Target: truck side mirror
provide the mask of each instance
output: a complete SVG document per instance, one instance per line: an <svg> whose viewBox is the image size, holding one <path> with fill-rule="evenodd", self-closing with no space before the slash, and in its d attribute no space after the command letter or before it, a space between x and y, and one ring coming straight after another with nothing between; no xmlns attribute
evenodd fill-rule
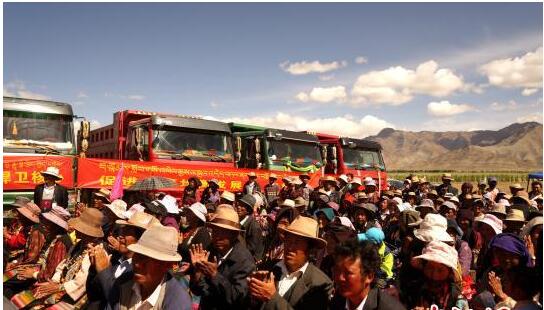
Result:
<svg viewBox="0 0 544 310"><path fill-rule="evenodd" d="M261 156L260 152L261 152L260 140L257 137L255 140L255 156L257 167L258 168L260 168Z"/></svg>

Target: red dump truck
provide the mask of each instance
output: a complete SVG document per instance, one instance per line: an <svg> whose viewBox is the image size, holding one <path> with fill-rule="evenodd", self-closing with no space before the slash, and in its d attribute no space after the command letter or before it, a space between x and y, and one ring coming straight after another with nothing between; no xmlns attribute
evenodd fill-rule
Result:
<svg viewBox="0 0 544 310"><path fill-rule="evenodd" d="M372 177L379 186L379 190L383 190L388 189L386 168L383 159L381 145L377 142L369 140L344 137L320 133L315 133L319 139L322 149L322 156L324 159L324 174L338 175L350 173L362 179L366 177Z"/></svg>

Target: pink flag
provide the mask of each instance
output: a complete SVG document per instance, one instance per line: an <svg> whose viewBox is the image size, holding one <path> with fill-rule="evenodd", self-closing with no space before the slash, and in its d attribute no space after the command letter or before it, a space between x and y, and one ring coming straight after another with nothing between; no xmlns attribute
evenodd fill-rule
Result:
<svg viewBox="0 0 544 310"><path fill-rule="evenodd" d="M124 168L123 163L121 163L121 167L118 172L116 176L114 184L112 190L110 194L110 200L112 201L116 199L121 199L123 196L123 184L122 180L123 178Z"/></svg>

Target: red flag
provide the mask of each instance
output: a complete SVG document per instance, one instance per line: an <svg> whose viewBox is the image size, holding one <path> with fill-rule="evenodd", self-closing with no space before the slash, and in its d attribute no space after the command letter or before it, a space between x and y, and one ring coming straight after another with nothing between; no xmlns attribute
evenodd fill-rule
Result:
<svg viewBox="0 0 544 310"><path fill-rule="evenodd" d="M122 182L124 171L124 167L122 162L121 166L116 176L114 184L112 190L110 194L110 200L112 201L116 199L121 199L123 196L123 182Z"/></svg>

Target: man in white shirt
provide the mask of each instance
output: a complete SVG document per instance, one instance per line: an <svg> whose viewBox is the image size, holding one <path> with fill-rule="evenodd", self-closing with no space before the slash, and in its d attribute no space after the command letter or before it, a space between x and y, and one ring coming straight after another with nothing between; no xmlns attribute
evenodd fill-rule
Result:
<svg viewBox="0 0 544 310"><path fill-rule="evenodd" d="M260 271L252 275L249 280L250 293L254 301L262 302L263 309L309 309L316 310L328 308L333 286L331 280L319 269L309 262L310 249L326 247L326 241L318 237L318 222L311 218L299 216L287 228L281 229L285 232L284 249L284 259L273 268L271 273Z"/></svg>

